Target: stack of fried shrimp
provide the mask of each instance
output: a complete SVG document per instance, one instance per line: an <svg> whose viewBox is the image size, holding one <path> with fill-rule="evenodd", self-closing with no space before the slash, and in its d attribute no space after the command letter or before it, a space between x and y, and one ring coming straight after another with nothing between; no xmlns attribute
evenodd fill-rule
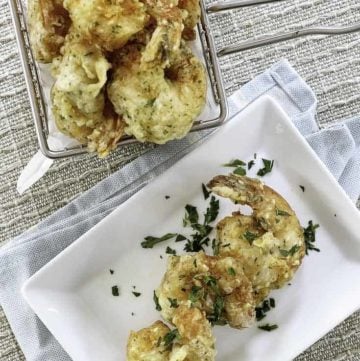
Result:
<svg viewBox="0 0 360 361"><path fill-rule="evenodd" d="M227 324L233 328L239 329L251 326L255 320L255 307L262 303L272 289L280 288L292 278L300 265L305 253L303 230L295 213L283 197L257 179L232 174L216 176L208 184L209 189L217 195L228 198L236 204L251 206L253 214L245 215L238 211L223 219L217 224L216 251L213 257L202 252L169 257L167 269L160 285L155 292L158 304L157 308L161 313L163 319L175 327L172 331L163 321L157 321L149 327L130 333L127 348L127 361L155 360L174 361L215 361L215 339L210 326L218 324L222 325Z"/></svg>
<svg viewBox="0 0 360 361"><path fill-rule="evenodd" d="M89 151L96 151L102 158L115 148L118 141L125 134L133 136L140 141L161 144L185 136L204 107L207 87L204 65L194 56L186 41L195 39L194 28L199 20L200 9L198 0L28 0L28 14L30 39L34 55L39 62L50 63L55 81L51 91L52 110L58 130L87 145Z"/></svg>

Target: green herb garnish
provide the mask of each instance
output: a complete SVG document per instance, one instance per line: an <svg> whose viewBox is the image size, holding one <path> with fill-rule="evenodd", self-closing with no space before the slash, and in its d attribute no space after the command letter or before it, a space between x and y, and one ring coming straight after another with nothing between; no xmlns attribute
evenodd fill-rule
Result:
<svg viewBox="0 0 360 361"><path fill-rule="evenodd" d="M186 237L180 234L178 234L175 239L175 242L179 242L183 241L187 239Z"/></svg>
<svg viewBox="0 0 360 361"><path fill-rule="evenodd" d="M275 210L276 208L276 216L290 216L290 214L288 212L281 210L276 207Z"/></svg>
<svg viewBox="0 0 360 361"><path fill-rule="evenodd" d="M303 185L299 185L299 186L303 193L304 191L305 193L305 187Z"/></svg>
<svg viewBox="0 0 360 361"><path fill-rule="evenodd" d="M138 292L132 291L132 293L135 297L139 297L141 294L142 293Z"/></svg>
<svg viewBox="0 0 360 361"><path fill-rule="evenodd" d="M233 172L234 174L242 176L246 175L246 171L245 168L239 167L237 167Z"/></svg>
<svg viewBox="0 0 360 361"><path fill-rule="evenodd" d="M223 165L225 167L234 167L245 166L246 164L245 162L239 159L235 159Z"/></svg>
<svg viewBox="0 0 360 361"><path fill-rule="evenodd" d="M212 243L213 255L215 256L219 254L220 246L221 242L216 240L215 237L212 241Z"/></svg>
<svg viewBox="0 0 360 361"><path fill-rule="evenodd" d="M177 300L177 299L168 298L168 300L170 304L170 308L178 308L179 306Z"/></svg>
<svg viewBox="0 0 360 361"><path fill-rule="evenodd" d="M233 267L229 267L227 271L229 275L234 276L236 275L236 272Z"/></svg>
<svg viewBox="0 0 360 361"><path fill-rule="evenodd" d="M208 315L207 319L212 323L210 324L218 324L222 325L226 324L226 321L221 318L224 308L224 299L222 296L218 295L217 295L214 302L214 305L212 314Z"/></svg>
<svg viewBox="0 0 360 361"><path fill-rule="evenodd" d="M253 241L259 236L247 230L244 234L243 232L243 236L250 244L251 246L253 242Z"/></svg>
<svg viewBox="0 0 360 361"><path fill-rule="evenodd" d="M270 332L278 328L278 325L274 324L275 325L266 324L265 325L259 326L258 327L259 329Z"/></svg>
<svg viewBox="0 0 360 361"><path fill-rule="evenodd" d="M161 311L162 309L161 305L160 307L158 296L156 294L155 289L153 292L153 298L156 308L157 311Z"/></svg>
<svg viewBox="0 0 360 361"><path fill-rule="evenodd" d="M167 347L171 345L174 341L174 340L179 338L179 333L177 329L173 329L173 330L167 333L163 338L163 342L165 347Z"/></svg>
<svg viewBox="0 0 360 361"><path fill-rule="evenodd" d="M210 192L202 182L202 189L204 197L204 198L206 201L209 197L211 193L211 190Z"/></svg>
<svg viewBox="0 0 360 361"><path fill-rule="evenodd" d="M206 224L210 223L214 221L218 215L219 211L219 200L217 200L213 195L210 200L210 206L208 207L204 216L204 223Z"/></svg>
<svg viewBox="0 0 360 361"><path fill-rule="evenodd" d="M272 298L268 299L270 300L264 300L260 305L255 308L256 316L256 320L259 321L266 317L266 313L270 311L271 309L275 307L275 300Z"/></svg>
<svg viewBox="0 0 360 361"><path fill-rule="evenodd" d="M320 249L316 248L313 244L315 241L315 233L317 228L319 228L319 225L317 224L313 225L313 221L311 219L308 223L308 226L305 228L303 228L304 232L304 237L306 250L305 250L307 255L308 253L308 251L313 251L320 252Z"/></svg>
<svg viewBox="0 0 360 361"><path fill-rule="evenodd" d="M257 175L262 176L266 175L266 174L271 172L273 167L274 161L275 160L272 160L262 159L264 167L258 170Z"/></svg>
<svg viewBox="0 0 360 361"><path fill-rule="evenodd" d="M176 255L176 250L173 249L168 246L167 245L166 252L165 250L166 254L169 254Z"/></svg>
<svg viewBox="0 0 360 361"><path fill-rule="evenodd" d="M112 286L112 295L115 296L119 296L119 290L118 286L114 285L116 286Z"/></svg>
<svg viewBox="0 0 360 361"><path fill-rule="evenodd" d="M178 235L175 233L168 233L161 237L159 237L147 236L143 242L141 242L141 246L144 248L153 248L154 245L170 239Z"/></svg>
<svg viewBox="0 0 360 361"><path fill-rule="evenodd" d="M298 251L299 251L300 247L299 245L295 245L293 246L288 250L280 249L280 254L285 257L292 256Z"/></svg>
<svg viewBox="0 0 360 361"><path fill-rule="evenodd" d="M114 274L114 270L111 269L109 270L111 275Z"/></svg>
<svg viewBox="0 0 360 361"><path fill-rule="evenodd" d="M202 288L194 285L195 286L192 286L191 290L188 297L192 304L196 303L200 298L201 296L201 292L200 292Z"/></svg>
<svg viewBox="0 0 360 361"><path fill-rule="evenodd" d="M249 170L255 165L255 161L253 160L249 161L247 164L248 170Z"/></svg>
<svg viewBox="0 0 360 361"><path fill-rule="evenodd" d="M183 220L183 225L186 226L198 223L199 217L197 210L197 208L191 205L186 205L185 208L186 212L185 216Z"/></svg>
<svg viewBox="0 0 360 361"><path fill-rule="evenodd" d="M169 195L165 195L165 199L167 200L171 197Z"/></svg>

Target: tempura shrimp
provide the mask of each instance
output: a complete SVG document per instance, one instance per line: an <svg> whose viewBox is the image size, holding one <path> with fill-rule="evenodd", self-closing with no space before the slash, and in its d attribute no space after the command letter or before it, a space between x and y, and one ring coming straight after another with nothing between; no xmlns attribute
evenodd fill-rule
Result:
<svg viewBox="0 0 360 361"><path fill-rule="evenodd" d="M60 53L60 49L63 44L70 25L70 20L69 15L63 6L63 0L28 0L29 35L35 58L40 62L48 63L52 61L54 57L58 56Z"/></svg>
<svg viewBox="0 0 360 361"><path fill-rule="evenodd" d="M175 310L173 322L176 328L172 330L161 321L157 321L149 327L140 330L136 332L131 332L128 340L127 349L127 361L214 361L216 353L215 348L215 339L212 333L210 322L206 318L205 313L196 308L192 308L185 305L181 305Z"/></svg>
<svg viewBox="0 0 360 361"><path fill-rule="evenodd" d="M114 0L110 1L104 0L64 0L64 6L69 12L74 30L90 42L98 44L108 51L120 48L135 34L142 30L148 22L149 18L144 4L138 0Z"/></svg>
<svg viewBox="0 0 360 361"><path fill-rule="evenodd" d="M285 199L272 189L256 179L231 174L227 176L220 175L213 178L208 184L209 189L220 196L228 198L237 204L247 205L251 207L253 211L252 216L244 215L239 212L234 212L232 216L226 217L217 224L217 254L222 257L233 257L239 260L243 265L244 272L253 285L257 305L267 296L271 289L280 288L291 279L301 263L305 253L303 230L295 213Z"/></svg>
<svg viewBox="0 0 360 361"><path fill-rule="evenodd" d="M174 322L174 317L176 309L174 303L178 305L190 305L205 312L209 320L214 324L224 324L228 323L231 327L238 328L247 327L253 324L255 304L253 297L253 290L250 282L243 272L242 265L240 261L231 257L227 257L219 258L205 255L202 251L193 255L171 256L169 258L167 269L160 286L156 291L159 303L162 309L161 313L164 318L170 322Z"/></svg>
<svg viewBox="0 0 360 361"><path fill-rule="evenodd" d="M91 46L86 43L77 41L76 34L70 34L67 38L63 51L63 56L56 61L53 70L56 80L51 92L53 114L58 128L62 132L73 137L83 144L87 144L90 151L97 151L101 157L108 154L110 150L114 149L118 140L124 134L124 123L119 115L112 110L112 104L106 100L104 86L107 80L107 72L111 66L103 55L101 49L95 45Z"/></svg>
<svg viewBox="0 0 360 361"><path fill-rule="evenodd" d="M194 29L200 18L200 12L201 14L199 0L179 0L179 5L178 3L179 8L185 10L184 18L183 23L184 23L183 38L186 40L194 40L195 38L195 33Z"/></svg>
<svg viewBox="0 0 360 361"><path fill-rule="evenodd" d="M200 113L205 103L206 91L206 79L204 67L185 44L181 44L179 51L169 53L166 45L166 36L159 27L154 33L149 43L146 47L136 44L132 44L123 48L119 55L112 79L108 87L108 93L117 113L123 116L127 126L125 130L127 134L135 136L138 140L143 142L147 141L159 144L163 144L170 140L182 138L190 129L195 119Z"/></svg>

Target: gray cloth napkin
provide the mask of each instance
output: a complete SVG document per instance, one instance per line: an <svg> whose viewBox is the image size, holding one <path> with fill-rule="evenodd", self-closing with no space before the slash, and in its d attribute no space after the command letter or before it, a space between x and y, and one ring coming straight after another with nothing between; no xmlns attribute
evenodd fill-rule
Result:
<svg viewBox="0 0 360 361"><path fill-rule="evenodd" d="M189 134L186 138L154 149L113 174L33 228L7 243L0 251L0 302L8 319L12 329L28 361L70 360L70 358L22 298L20 290L24 282L38 270L127 199L201 143L212 131L203 131ZM312 91L286 60L282 60L244 86L229 98L230 116L233 117L254 100L265 94L275 98L285 111L353 201L357 200L360 194L360 119L356 118L344 121L331 128L319 131L315 118L316 98Z"/></svg>

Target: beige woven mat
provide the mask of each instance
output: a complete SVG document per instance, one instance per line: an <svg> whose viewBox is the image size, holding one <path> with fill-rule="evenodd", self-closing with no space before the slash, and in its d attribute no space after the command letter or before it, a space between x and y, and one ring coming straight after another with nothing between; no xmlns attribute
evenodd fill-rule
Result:
<svg viewBox="0 0 360 361"><path fill-rule="evenodd" d="M88 155L56 162L46 176L28 192L21 196L16 193L16 181L22 169L38 148L24 82L17 51L14 33L6 0L0 0L0 139L0 244L28 228L67 203L77 195L89 188L146 150L145 146L133 145L117 151L105 160L99 160L94 156ZM284 43L229 56L220 60L228 94L281 58L287 58L316 92L319 101L318 118L323 127L333 123L338 119L360 113L360 33L327 38L320 36L294 40ZM218 43L228 44L265 33L269 34L281 30L292 30L306 25L333 24L349 24L360 20L360 0L286 0L276 3L238 10L222 14L213 19L214 31ZM296 359L297 361L360 360L360 313L357 312ZM25 360L13 336L3 313L0 308L0 360Z"/></svg>

